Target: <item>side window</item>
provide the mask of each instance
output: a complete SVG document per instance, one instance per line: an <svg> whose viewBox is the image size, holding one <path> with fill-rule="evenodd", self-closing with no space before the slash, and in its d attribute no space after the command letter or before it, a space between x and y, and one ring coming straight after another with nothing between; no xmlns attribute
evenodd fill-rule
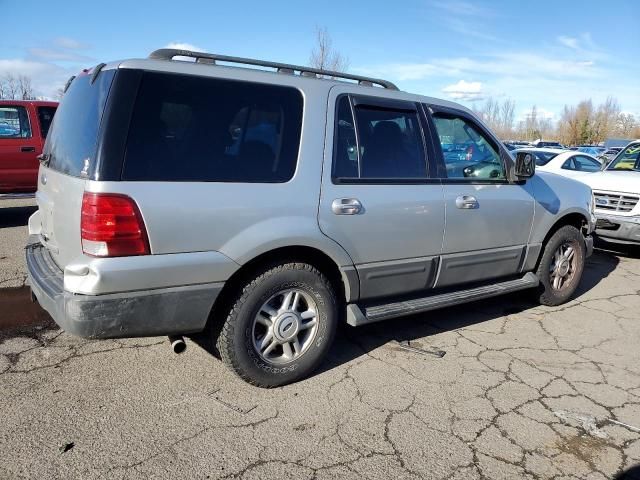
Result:
<svg viewBox="0 0 640 480"><path fill-rule="evenodd" d="M142 81L134 109L127 144L123 174L123 180L281 183L291 179L296 169L301 131L303 102L301 93L294 88L193 76L178 76L170 74L146 73Z"/></svg>
<svg viewBox="0 0 640 480"><path fill-rule="evenodd" d="M572 157L565 161L561 168L567 170L576 170L576 168L574 164L574 158L576 157Z"/></svg>
<svg viewBox="0 0 640 480"><path fill-rule="evenodd" d="M407 110L397 110L366 105L359 105L354 108L355 118L354 122L348 97L344 96L340 99L337 109L333 176L341 178L386 179L407 179L426 178L426 160L423 139L417 111L411 109L412 103Z"/></svg>
<svg viewBox="0 0 640 480"><path fill-rule="evenodd" d="M441 114L435 114L433 118L442 150L448 178L465 178L483 180L500 180L506 178L505 168L500 156L499 151L492 140L484 135L480 129L467 119L451 115Z"/></svg>
<svg viewBox="0 0 640 480"><path fill-rule="evenodd" d="M41 136L44 140L47 135L57 107L42 106L37 108L41 132Z"/></svg>
<svg viewBox="0 0 640 480"><path fill-rule="evenodd" d="M0 106L0 138L8 139L13 138L30 138L32 135L31 128L26 108L22 106Z"/></svg>
<svg viewBox="0 0 640 480"><path fill-rule="evenodd" d="M335 178L359 178L359 163L355 127L348 96L342 96L339 101L337 108L334 137L334 158L332 176Z"/></svg>
<svg viewBox="0 0 640 480"><path fill-rule="evenodd" d="M574 157L575 170L587 172L595 172L601 170L601 165L597 161L583 155L579 155Z"/></svg>

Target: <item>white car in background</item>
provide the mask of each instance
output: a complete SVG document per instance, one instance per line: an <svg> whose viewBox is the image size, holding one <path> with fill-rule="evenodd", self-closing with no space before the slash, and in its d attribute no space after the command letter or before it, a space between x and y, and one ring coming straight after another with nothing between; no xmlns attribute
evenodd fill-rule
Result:
<svg viewBox="0 0 640 480"><path fill-rule="evenodd" d="M601 170L602 166L601 162L593 156L577 151L559 149L543 148L523 148L515 150L511 153L515 155L517 152L524 151L531 153L536 157L536 170L551 172L567 177L575 178L583 176L587 174L597 172Z"/></svg>
<svg viewBox="0 0 640 480"><path fill-rule="evenodd" d="M591 187L594 195L595 207L595 213L597 218L596 229L597 236L613 242L632 244L640 244L640 140L636 140L625 147L603 171L581 178L580 181Z"/></svg>

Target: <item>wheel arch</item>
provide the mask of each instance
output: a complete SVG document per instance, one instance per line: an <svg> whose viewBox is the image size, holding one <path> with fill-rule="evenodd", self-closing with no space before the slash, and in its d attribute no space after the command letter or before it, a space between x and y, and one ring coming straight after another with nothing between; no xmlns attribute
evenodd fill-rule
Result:
<svg viewBox="0 0 640 480"><path fill-rule="evenodd" d="M306 245L290 245L262 252L244 264L228 279L213 305L208 324L219 323L220 317L229 306L229 302L233 297L233 293L238 291L253 275L266 266L293 261L307 263L315 267L327 276L336 290L339 300L343 303L355 301L359 295L359 281L356 270L353 266L341 266L327 253L317 248Z"/></svg>
<svg viewBox="0 0 640 480"><path fill-rule="evenodd" d="M561 228L568 225L573 226L579 230L584 236L589 225L589 221L585 215L580 212L575 211L567 213L555 221L547 232L542 242L535 265L536 270L544 253L544 250L550 238Z"/></svg>

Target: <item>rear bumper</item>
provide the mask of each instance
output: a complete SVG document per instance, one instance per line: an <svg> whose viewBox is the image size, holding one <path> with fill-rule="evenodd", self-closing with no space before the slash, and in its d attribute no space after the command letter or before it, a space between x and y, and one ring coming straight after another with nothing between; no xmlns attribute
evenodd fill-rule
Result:
<svg viewBox="0 0 640 480"><path fill-rule="evenodd" d="M599 237L608 240L630 243L640 243L640 217L625 217L613 215L609 215L597 214L597 220L595 233Z"/></svg>
<svg viewBox="0 0 640 480"><path fill-rule="evenodd" d="M40 304L63 330L72 334L88 338L113 338L195 333L203 330L216 297L223 287L223 283L214 283L99 295L88 295L74 294L64 290L63 273L53 261L47 249L41 243L32 243L26 247L26 258L29 281L32 291Z"/></svg>

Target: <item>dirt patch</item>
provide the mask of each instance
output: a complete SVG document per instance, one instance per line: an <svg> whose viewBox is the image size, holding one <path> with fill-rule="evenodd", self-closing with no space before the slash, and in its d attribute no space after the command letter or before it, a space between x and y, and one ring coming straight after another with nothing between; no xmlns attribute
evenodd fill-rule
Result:
<svg viewBox="0 0 640 480"><path fill-rule="evenodd" d="M0 289L0 330L9 329L24 326L49 323L52 318L38 304L31 301L29 287L20 287L18 288L8 288Z"/></svg>
<svg viewBox="0 0 640 480"><path fill-rule="evenodd" d="M600 452L607 444L605 440L588 435L581 435L572 437L562 442L557 445L560 450L566 453L570 454L592 466L594 463Z"/></svg>

